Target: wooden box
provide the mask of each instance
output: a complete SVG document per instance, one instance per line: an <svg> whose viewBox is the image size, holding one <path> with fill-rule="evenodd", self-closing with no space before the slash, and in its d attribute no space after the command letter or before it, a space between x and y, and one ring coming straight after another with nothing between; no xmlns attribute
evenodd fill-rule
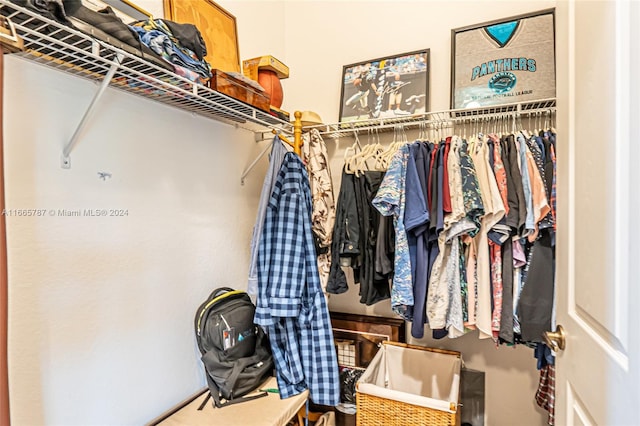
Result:
<svg viewBox="0 0 640 426"><path fill-rule="evenodd" d="M215 69L212 72L212 77L210 81L210 88L262 110L269 112L270 108L270 96L264 90L260 90L241 80L229 74L219 70Z"/></svg>

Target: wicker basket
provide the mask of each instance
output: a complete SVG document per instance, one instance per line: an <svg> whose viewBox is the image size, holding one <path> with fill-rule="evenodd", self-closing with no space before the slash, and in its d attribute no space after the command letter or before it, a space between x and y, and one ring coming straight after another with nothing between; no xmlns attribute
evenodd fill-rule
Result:
<svg viewBox="0 0 640 426"><path fill-rule="evenodd" d="M391 425L404 426L408 425L453 426L460 424L458 404L460 388L459 384L461 363L460 353L392 342L385 342L383 346L369 366L357 385L356 397L357 409L357 426L387 426ZM419 368L410 368L406 366L419 366Z"/></svg>

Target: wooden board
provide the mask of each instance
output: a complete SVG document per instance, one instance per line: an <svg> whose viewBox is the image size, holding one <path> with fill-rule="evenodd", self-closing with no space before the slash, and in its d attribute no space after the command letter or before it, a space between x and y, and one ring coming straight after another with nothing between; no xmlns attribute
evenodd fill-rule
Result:
<svg viewBox="0 0 640 426"><path fill-rule="evenodd" d="M290 419L294 418L300 409L304 407L309 393L307 389L304 392L286 399L281 399L277 393L270 393L265 397L224 407L219 409L213 407L210 399L202 411L197 410L205 397L204 393L184 404L180 405L166 414L149 423L148 426L211 426L218 425L222 426L229 425L256 426L285 426ZM259 388L277 388L277 382L275 377L271 377Z"/></svg>
<svg viewBox="0 0 640 426"><path fill-rule="evenodd" d="M201 33L206 45L208 53L205 58L212 68L228 72L240 72L240 59L237 32L236 17L211 0L163 0L165 18L180 23L190 23L195 25Z"/></svg>
<svg viewBox="0 0 640 426"><path fill-rule="evenodd" d="M405 342L405 323L402 319L396 318L388 318L354 314L337 312L330 312L330 316L335 342L346 342L351 341L354 348L354 365L349 365L352 366L366 368L377 352L379 347L378 344L384 341Z"/></svg>

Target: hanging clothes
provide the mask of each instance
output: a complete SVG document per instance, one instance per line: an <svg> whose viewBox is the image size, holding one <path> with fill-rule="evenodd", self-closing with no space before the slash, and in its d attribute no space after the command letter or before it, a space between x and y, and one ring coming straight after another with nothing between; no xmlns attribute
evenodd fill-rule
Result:
<svg viewBox="0 0 640 426"><path fill-rule="evenodd" d="M370 207L393 219L395 242L391 303L394 312L411 323L411 335L416 338L424 337L424 324L429 324L435 338L458 337L473 329L479 329L481 338L490 338L497 343L533 343L539 340L542 330L549 330L553 313L554 179L554 134L543 132L538 135L480 135L469 143L458 137L450 137L438 143L423 142L401 145L393 157L384 178L381 172L359 172L355 175L344 172L337 209L341 224L334 227L334 245L341 249L332 266L332 278L344 275L340 266L353 268L355 282L360 284L361 303L368 303L372 276L378 278L381 270L390 271L392 266L380 261L381 253L388 254L392 250L380 247L391 240L375 230L384 230L384 221L376 225Z"/></svg>
<svg viewBox="0 0 640 426"><path fill-rule="evenodd" d="M480 230L474 239L476 243L477 255L476 260L478 300L478 308L476 314L476 325L480 332L480 338L488 338L493 337L492 324L492 305L491 300L492 296L491 273L492 268L489 244L489 233L500 221L504 215L505 211L493 172L490 168L487 144L481 140L471 145L471 154L478 178L485 213L482 218Z"/></svg>
<svg viewBox="0 0 640 426"><path fill-rule="evenodd" d="M312 197L312 228L315 239L318 267L320 274L323 291L326 291L330 271L331 259L331 245L336 213L333 190L333 186L326 146L317 129L313 129L302 135L302 157L307 169Z"/></svg>
<svg viewBox="0 0 640 426"><path fill-rule="evenodd" d="M383 216L393 216L396 235L393 284L391 291L391 307L394 313L409 321L412 319L412 309L414 303L410 256L404 221L405 197L405 184L407 163L409 156L409 149L408 145L402 145L394 155L376 196L372 203Z"/></svg>
<svg viewBox="0 0 640 426"><path fill-rule="evenodd" d="M524 231L524 227L526 219L526 201L519 163L518 152L515 139L513 135L507 135L502 138L501 143L504 155L503 162L509 166L505 168L507 173L508 203L509 208L507 216L507 224L511 229L513 235L521 235Z"/></svg>
<svg viewBox="0 0 640 426"><path fill-rule="evenodd" d="M346 276L342 268L352 269L354 283L359 285L360 302L368 306L390 298L390 285L394 270L393 262L395 246L395 235L393 227L393 218L382 216L372 203L382 182L385 171L368 171L366 162L357 165L346 163L343 169L342 178L338 200L332 248L333 253L327 292L337 294L348 290Z"/></svg>
<svg viewBox="0 0 640 426"><path fill-rule="evenodd" d="M409 156L407 162L405 185L406 199L406 207L404 211L404 222L407 235L407 242L409 249L411 268L412 285L414 297L414 306L408 309L407 316L411 317L412 325L411 332L414 337L422 337L424 330L424 303L426 296L426 289L424 285L428 279L427 270L428 263L425 240L429 221L429 214L422 184L418 172L418 163L423 161L420 144L411 144L409 148Z"/></svg>
<svg viewBox="0 0 640 426"><path fill-rule="evenodd" d="M427 322L426 307L428 282L432 267L437 253L432 253L431 248L435 245L436 249L438 244L431 244L429 240L429 226L428 189L427 184L428 178L427 174L430 167L432 144L419 142L410 145L410 157L414 160L416 173L415 175L418 179L420 194L416 194L415 203L408 203L415 209L415 213L405 211L405 222L407 222L407 236L409 244L412 266L412 272L414 299L414 304L412 314L411 335L416 338L422 338L424 334L424 326ZM412 248L416 251L413 255L411 252ZM407 184L412 187L417 184Z"/></svg>
<svg viewBox="0 0 640 426"><path fill-rule="evenodd" d="M442 183L448 187L450 212L444 216L442 232L438 236L438 256L435 261L429 281L429 294L427 304L427 312L430 326L434 331L432 335L436 338L443 338L448 334L453 337L464 335L464 322L467 299L463 300L462 293L467 291L466 280L464 272L464 264L459 261L463 255L461 236L475 229L476 225L472 221L465 218L462 173L460 165L460 151L461 141L456 137L446 139L444 146L444 152L448 151L445 164L443 155L443 169L447 169L447 177Z"/></svg>
<svg viewBox="0 0 640 426"><path fill-rule="evenodd" d="M525 227L523 233L520 235L524 238L535 231L535 217L533 207L533 197L531 185L531 177L529 174L529 169L527 161L527 147L525 137L521 134L519 134L516 139L516 148L519 156L518 161L526 204L525 217Z"/></svg>
<svg viewBox="0 0 640 426"><path fill-rule="evenodd" d="M553 227L554 223L550 223L546 228L540 229L537 238L530 248L528 260L526 277L523 278L523 286L518 303L517 311L522 340L529 342L543 342L543 332L552 330L552 322L554 305L555 283L555 231ZM552 146L550 152L552 176L547 177L546 173L540 175L540 180L544 189L549 187L548 182L542 181L542 177L551 181L551 193L554 194L555 170L555 156ZM541 203L543 207L539 214L549 221L553 221L552 207L545 201Z"/></svg>
<svg viewBox="0 0 640 426"><path fill-rule="evenodd" d="M387 253L394 250L388 246L389 239L387 235L383 235L381 239L378 238L379 231L390 233L389 217L382 216L375 208L372 203L385 176L384 172L366 171L355 177L356 203L358 214L359 235L361 236L359 243L360 259L359 267L354 270L354 278L360 285L360 303L371 305L390 298L390 280L392 276L393 268L390 269L386 266L389 262ZM382 260L378 269L376 269L377 263Z"/></svg>
<svg viewBox="0 0 640 426"><path fill-rule="evenodd" d="M471 158L468 152L468 146L467 142L463 140L459 145L458 149L462 182L462 189L465 217L475 225L462 239L464 243L464 251L462 263L464 268L464 275L466 275L466 283L467 289L466 293L467 299L466 304L463 300L463 306L467 306L467 312L463 312L463 318L467 318L465 321L465 327L470 328L475 328L478 302L477 280L476 263L475 264L477 250L475 237L479 231L481 226L481 219L484 214L484 206L480 192L480 188L476 172Z"/></svg>
<svg viewBox="0 0 640 426"><path fill-rule="evenodd" d="M536 344L534 354L538 361L536 366L540 372L540 377L537 390L535 396L535 400L537 404L548 412L547 425L552 426L555 424L555 357L549 348L544 344Z"/></svg>
<svg viewBox="0 0 640 426"><path fill-rule="evenodd" d="M263 230L267 206L285 155L288 151L280 139L277 135L273 138L269 166L267 170L263 184L259 202L256 220L253 230L250 249L249 274L247 292L255 305L258 294L258 256L259 242L261 238Z"/></svg>
<svg viewBox="0 0 640 426"><path fill-rule="evenodd" d="M359 254L358 235L359 230L356 225L357 215L355 200L355 190L353 180L353 175L348 174L343 166L341 184L336 209L336 221L335 219L332 238L330 271L326 289L327 293L336 294L340 294L348 291L348 285L346 275L340 266L353 266L355 262L355 257Z"/></svg>
<svg viewBox="0 0 640 426"><path fill-rule="evenodd" d="M438 248L437 253L428 282L429 289L428 296L432 301L437 300L437 297L446 297L444 292L432 298L431 293L432 283L440 283L442 264L443 241L439 238L444 226L444 169L446 168L444 162L445 142L442 140L432 152L432 158L430 178L431 200L430 216L431 214L430 229L431 239L435 239L435 244ZM429 299L427 302L427 315L434 338L442 338L446 335L446 331L443 326L433 325L429 310ZM446 308L448 300L442 299L439 304L438 309L442 311Z"/></svg>
<svg viewBox="0 0 640 426"><path fill-rule="evenodd" d="M515 141L512 135L502 137L500 141L501 159L504 165L506 180L507 198L505 206L506 213L505 222L509 229L509 237L502 245L502 287L503 285L500 325L498 336L501 341L508 343L514 343L514 258L513 253L514 247L513 238L521 233L525 219L525 202L515 148Z"/></svg>
<svg viewBox="0 0 640 426"><path fill-rule="evenodd" d="M501 145L499 139L494 135L489 135L490 145L489 156L490 162L500 195L504 209L504 215L488 235L489 239L491 267L492 301L492 330L494 340L498 341L501 324L503 301L505 290L503 273L503 245L510 237L510 229L506 224L506 217L509 208L508 203L508 192L506 172L501 153Z"/></svg>
<svg viewBox="0 0 640 426"><path fill-rule="evenodd" d="M311 400L318 404L334 406L339 403L339 380L337 359L327 304L321 288L311 224L312 203L307 172L300 158L292 153L287 153L278 174L267 208L263 233L260 240L258 256L258 274L259 294L256 307L255 322L266 330L269 337L275 363L279 390L282 399L309 390Z"/></svg>

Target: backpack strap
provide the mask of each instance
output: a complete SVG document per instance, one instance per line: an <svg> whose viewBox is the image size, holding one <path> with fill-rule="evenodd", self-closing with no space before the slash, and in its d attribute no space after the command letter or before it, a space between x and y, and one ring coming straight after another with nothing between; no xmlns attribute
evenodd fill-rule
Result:
<svg viewBox="0 0 640 426"><path fill-rule="evenodd" d="M203 409L208 401L212 396L211 392L209 392L204 400L198 408L197 410L199 411L203 410Z"/></svg>
<svg viewBox="0 0 640 426"><path fill-rule="evenodd" d="M235 398L231 400L226 401L216 407L220 408L229 405L244 402L268 396L268 392L261 392L261 393L254 395L248 396L244 396L239 398Z"/></svg>
<svg viewBox="0 0 640 426"><path fill-rule="evenodd" d="M256 361L257 357L255 355L250 357L238 359L233 367L233 369L226 382L229 388L230 389L234 389L237 380L241 372L247 367L261 361Z"/></svg>
<svg viewBox="0 0 640 426"><path fill-rule="evenodd" d="M268 396L267 392L263 392L258 394L234 399L229 401L225 401L224 403L216 402L214 401L214 406L217 408L221 408L225 406L248 401ZM208 392L207 396L200 406L199 405L198 411L203 410L206 404L211 397L212 399L212 394Z"/></svg>
<svg viewBox="0 0 640 426"><path fill-rule="evenodd" d="M223 293L237 291L229 287L221 287L214 290L209 297L209 299L213 299Z"/></svg>
<svg viewBox="0 0 640 426"><path fill-rule="evenodd" d="M210 397L212 397L214 406L218 408L228 405L264 397L268 395L265 391L256 395L246 396L235 398L231 395L232 400L228 400L222 403L220 397L220 389L212 378L206 373L207 382L210 390L210 395L203 402L198 409L199 410L203 409ZM226 382L229 389L233 389L240 374L245 368L258 362L262 362L257 354L253 356L237 360L230 375Z"/></svg>
<svg viewBox="0 0 640 426"><path fill-rule="evenodd" d="M197 409L199 411L203 410L209 399L213 398L213 406L217 408L221 408L228 405L244 402L268 396L268 392L262 392L255 395L245 396L238 398L234 398L230 400L227 400L223 403L221 402L220 397L219 388L207 373L207 380L209 387L210 391L205 399ZM232 374L233 379L232 383L235 383L240 372L236 373L235 368Z"/></svg>

